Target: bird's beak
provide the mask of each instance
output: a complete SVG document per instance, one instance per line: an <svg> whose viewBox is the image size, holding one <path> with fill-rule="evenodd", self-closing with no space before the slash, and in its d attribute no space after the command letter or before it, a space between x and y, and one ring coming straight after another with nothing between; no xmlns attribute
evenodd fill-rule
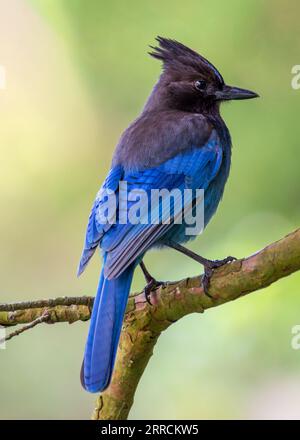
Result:
<svg viewBox="0 0 300 440"><path fill-rule="evenodd" d="M215 96L217 100L237 100L250 99L255 98L260 96L256 93L249 90L239 88L225 85L222 90L215 92Z"/></svg>

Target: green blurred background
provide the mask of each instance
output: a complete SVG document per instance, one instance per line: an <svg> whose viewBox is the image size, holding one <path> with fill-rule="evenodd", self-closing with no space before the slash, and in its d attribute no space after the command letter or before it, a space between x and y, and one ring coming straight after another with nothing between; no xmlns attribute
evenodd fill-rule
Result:
<svg viewBox="0 0 300 440"><path fill-rule="evenodd" d="M262 96L259 100L224 105L223 114L233 136L233 160L231 174L220 209L203 236L193 243L192 248L207 257L246 256L299 226L300 211L299 200L300 129L299 116L300 92L291 88L291 67L300 63L299 19L300 7L298 0L227 0L108 1L100 0L0 0L0 64L6 68L7 87L0 91L1 205L0 232L1 302L95 293L101 260L96 256L84 276L76 279L76 271L91 203L108 169L114 147L121 132L139 112L160 71L160 65L146 54L148 44L153 44L156 34L175 38L198 50L216 64L229 83L255 90ZM162 335L139 386L130 417L142 419L161 418L300 418L300 352L291 349L291 327L300 323L300 274L296 274L263 291L200 315L189 316L175 324ZM88 323L77 323L72 325L41 326L7 344L7 350L0 350L0 418L88 419L96 397L83 391L79 383L79 372ZM202 268L175 252L151 253L145 260L158 279L177 279L199 273ZM144 284L141 274L136 273L134 287L141 290Z"/></svg>

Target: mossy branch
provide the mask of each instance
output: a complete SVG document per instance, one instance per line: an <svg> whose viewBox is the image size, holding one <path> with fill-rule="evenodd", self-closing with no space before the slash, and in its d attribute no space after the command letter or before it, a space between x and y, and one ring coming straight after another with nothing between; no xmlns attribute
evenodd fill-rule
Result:
<svg viewBox="0 0 300 440"><path fill-rule="evenodd" d="M110 387L98 397L93 414L93 419L103 419L119 420L127 418L132 405L136 388L141 377L153 352L154 347L161 332L185 315L196 312L202 313L207 309L234 300L251 292L267 287L272 283L300 269L300 228L284 238L268 246L250 257L235 261L214 271L211 281L210 290L210 296L205 295L201 285L201 277L189 278L175 283L171 283L151 293L151 306L146 302L144 294L134 294L130 296L124 321L114 373ZM6 305L0 305L0 325L8 326L32 322L47 313L47 323L66 321L70 323L80 320L84 321L89 319L93 300L90 296L80 298L60 298L29 303L21 303Z"/></svg>

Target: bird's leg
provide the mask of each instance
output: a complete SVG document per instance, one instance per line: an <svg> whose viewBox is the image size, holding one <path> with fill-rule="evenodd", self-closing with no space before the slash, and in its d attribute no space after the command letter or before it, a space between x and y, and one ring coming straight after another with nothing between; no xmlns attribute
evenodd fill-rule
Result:
<svg viewBox="0 0 300 440"><path fill-rule="evenodd" d="M218 268L237 259L235 257L229 256L222 260L210 260L203 257L186 248L175 242L169 242L168 246L176 250L193 259L198 262L204 266L204 275L202 279L202 283L204 291L207 296L211 297L208 291L210 283L210 279L213 273L214 269Z"/></svg>
<svg viewBox="0 0 300 440"><path fill-rule="evenodd" d="M145 296L148 303L151 305L150 295L152 290L154 290L159 287L163 285L165 283L156 280L149 272L146 267L143 261L141 261L140 266L143 272L145 279L147 283L144 289Z"/></svg>

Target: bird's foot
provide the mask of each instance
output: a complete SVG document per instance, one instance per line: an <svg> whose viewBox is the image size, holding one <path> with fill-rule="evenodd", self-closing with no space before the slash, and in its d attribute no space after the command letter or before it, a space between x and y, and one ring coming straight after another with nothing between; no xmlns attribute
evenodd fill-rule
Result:
<svg viewBox="0 0 300 440"><path fill-rule="evenodd" d="M147 284L144 289L144 292L146 300L150 305L152 305L151 300L151 293L154 289L155 290L160 287L166 285L164 284L166 283L155 280L152 276L148 281Z"/></svg>
<svg viewBox="0 0 300 440"><path fill-rule="evenodd" d="M158 281L150 274L145 265L143 261L140 261L140 266L143 272L145 279L147 283L144 289L144 292L146 300L151 306L152 304L150 299L151 295L151 291L155 290L159 287L165 285L165 283L163 282Z"/></svg>
<svg viewBox="0 0 300 440"><path fill-rule="evenodd" d="M222 260L207 260L207 261L204 265L204 274L202 278L202 285L205 293L208 297L213 298L213 296L209 294L210 281L212 274L213 276L214 269L216 269L222 266L235 260L236 260L236 258L231 256L228 256L228 257Z"/></svg>

